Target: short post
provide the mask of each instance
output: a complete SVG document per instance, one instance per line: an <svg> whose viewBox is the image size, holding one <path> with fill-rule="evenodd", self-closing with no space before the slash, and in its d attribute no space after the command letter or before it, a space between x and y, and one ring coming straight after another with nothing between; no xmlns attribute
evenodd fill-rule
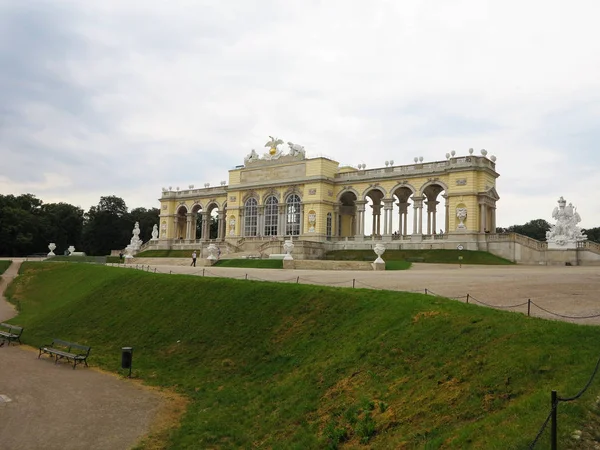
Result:
<svg viewBox="0 0 600 450"><path fill-rule="evenodd" d="M352 283L352 287L355 288L355 279L353 279Z"/></svg>
<svg viewBox="0 0 600 450"><path fill-rule="evenodd" d="M532 300L528 299L528 310L527 314L529 318L530 316L531 301Z"/></svg>
<svg viewBox="0 0 600 450"><path fill-rule="evenodd" d="M248 275L246 272L245 279L247 280L248 279Z"/></svg>
<svg viewBox="0 0 600 450"><path fill-rule="evenodd" d="M156 273L157 269L155 267L154 272L155 273Z"/></svg>
<svg viewBox="0 0 600 450"><path fill-rule="evenodd" d="M467 305L469 302L469 293L467 293L466 300Z"/></svg>
<svg viewBox="0 0 600 450"><path fill-rule="evenodd" d="M458 258L459 262L459 268L462 268L462 264L463 256L459 256Z"/></svg>
<svg viewBox="0 0 600 450"><path fill-rule="evenodd" d="M202 276L204 277L205 275L205 269L203 268Z"/></svg>
<svg viewBox="0 0 600 450"><path fill-rule="evenodd" d="M136 271L138 269L138 265L136 263Z"/></svg>
<svg viewBox="0 0 600 450"><path fill-rule="evenodd" d="M551 413L551 450L557 450L557 410L558 404L557 395L557 391L553 390L551 393L552 412Z"/></svg>
<svg viewBox="0 0 600 450"><path fill-rule="evenodd" d="M297 285L299 282L299 275L297 278Z"/></svg>
<svg viewBox="0 0 600 450"><path fill-rule="evenodd" d="M121 362L121 368L124 369L129 369L128 379L129 378L131 378L132 366L132 359L133 347L122 347Z"/></svg>
<svg viewBox="0 0 600 450"><path fill-rule="evenodd" d="M429 294L428 293L428 291L426 287L424 291L425 295Z"/></svg>

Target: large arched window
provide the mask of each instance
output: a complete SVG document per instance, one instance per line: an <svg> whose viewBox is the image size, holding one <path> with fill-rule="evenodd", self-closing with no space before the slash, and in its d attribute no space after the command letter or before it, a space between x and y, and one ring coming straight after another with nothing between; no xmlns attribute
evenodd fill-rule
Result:
<svg viewBox="0 0 600 450"><path fill-rule="evenodd" d="M286 235L300 235L300 211L301 205L299 195L293 194L287 198L286 203Z"/></svg>
<svg viewBox="0 0 600 450"><path fill-rule="evenodd" d="M278 201L276 197L270 195L265 203L264 218L265 222L264 235L267 236L273 236L277 235L278 221Z"/></svg>
<svg viewBox="0 0 600 450"><path fill-rule="evenodd" d="M257 205L257 200L254 198L249 198L245 203L244 218L245 216L244 232L244 236L257 236L257 220L258 216Z"/></svg>

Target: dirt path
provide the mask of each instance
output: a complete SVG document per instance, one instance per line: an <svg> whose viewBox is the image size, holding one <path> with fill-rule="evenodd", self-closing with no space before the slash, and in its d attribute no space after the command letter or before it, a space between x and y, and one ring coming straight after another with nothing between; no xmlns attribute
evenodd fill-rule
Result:
<svg viewBox="0 0 600 450"><path fill-rule="evenodd" d="M0 447L4 450L77 450L84 449L113 450L130 448L148 432L159 411L164 407L164 401L160 395L137 384L91 368L78 368L74 370L67 364L55 364L48 358L37 359L38 352L30 347L15 345L9 347L5 344L0 350ZM20 261L15 261L2 276L0 283L0 322L14 317L17 311L1 296L7 284L17 275ZM117 362L120 355L115 355Z"/></svg>

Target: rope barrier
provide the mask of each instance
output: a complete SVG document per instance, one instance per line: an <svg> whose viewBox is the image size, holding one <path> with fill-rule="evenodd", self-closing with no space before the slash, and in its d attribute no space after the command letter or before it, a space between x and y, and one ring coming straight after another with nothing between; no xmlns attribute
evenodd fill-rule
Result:
<svg viewBox="0 0 600 450"><path fill-rule="evenodd" d="M537 443L539 439L542 435L550 420L552 416L558 405L558 403L554 404L548 415L537 434L535 438L532 442L529 447L530 450L534 448Z"/></svg>
<svg viewBox="0 0 600 450"><path fill-rule="evenodd" d="M471 295L470 294L470 298L476 301L476 302L489 307L500 309L505 309L518 307L526 305L529 303L529 300L525 302L519 304L513 305L494 305L486 303L478 299Z"/></svg>
<svg viewBox="0 0 600 450"><path fill-rule="evenodd" d="M600 357L597 362L594 370L588 381L584 387L579 393L572 397L567 398L563 398L559 397L558 400L560 402L569 402L577 399L581 397L587 390L593 381L597 373L600 366Z"/></svg>
<svg viewBox="0 0 600 450"><path fill-rule="evenodd" d="M593 315L587 316L569 316L556 313L555 313L544 308L538 305L534 302L530 303L534 305L540 309L552 315L554 315L558 317L570 319L586 319L600 317L600 314Z"/></svg>

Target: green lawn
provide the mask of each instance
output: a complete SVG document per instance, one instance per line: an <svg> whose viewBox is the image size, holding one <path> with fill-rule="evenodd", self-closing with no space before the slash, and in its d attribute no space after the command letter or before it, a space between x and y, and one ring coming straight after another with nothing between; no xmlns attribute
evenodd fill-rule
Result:
<svg viewBox="0 0 600 450"><path fill-rule="evenodd" d="M223 267L248 268L264 268L283 269L283 260L269 259L224 259L218 261L214 266Z"/></svg>
<svg viewBox="0 0 600 450"><path fill-rule="evenodd" d="M181 258L189 258L191 261L191 257L193 250L147 250L137 254L136 257L160 257ZM198 249L200 251L200 245Z"/></svg>
<svg viewBox="0 0 600 450"><path fill-rule="evenodd" d="M57 262L75 262L94 263L103 264L107 262L107 259L112 257L102 256L55 256L47 259L48 261ZM118 257L115 258L118 260Z"/></svg>
<svg viewBox="0 0 600 450"><path fill-rule="evenodd" d="M387 250L381 257L386 261L401 261L433 263L468 264L503 265L514 264L510 261L487 252L479 251L430 249L432 250ZM326 253L326 259L337 260L373 260L377 257L372 250L337 250ZM458 259L462 256L462 260Z"/></svg>
<svg viewBox="0 0 600 450"><path fill-rule="evenodd" d="M10 260L0 260L0 275L4 273L8 268L11 265L12 261Z"/></svg>
<svg viewBox="0 0 600 450"><path fill-rule="evenodd" d="M35 347L55 337L93 346L89 362L111 371L119 371L120 347L134 346L134 375L149 384L175 389L191 401L178 429L172 431L160 448L172 449L201 448L237 449L244 448L303 449L337 448L340 444L353 448L398 449L526 449L549 412L550 390L555 389L563 396L575 395L587 381L597 359L600 328L538 319L421 294L160 274L87 264L24 263L23 274L8 288L8 295L20 308L20 315L10 321L25 326L24 342ZM582 428L599 392L597 379L579 401L559 405L559 448L568 448L571 431ZM550 448L547 431L536 448Z"/></svg>

